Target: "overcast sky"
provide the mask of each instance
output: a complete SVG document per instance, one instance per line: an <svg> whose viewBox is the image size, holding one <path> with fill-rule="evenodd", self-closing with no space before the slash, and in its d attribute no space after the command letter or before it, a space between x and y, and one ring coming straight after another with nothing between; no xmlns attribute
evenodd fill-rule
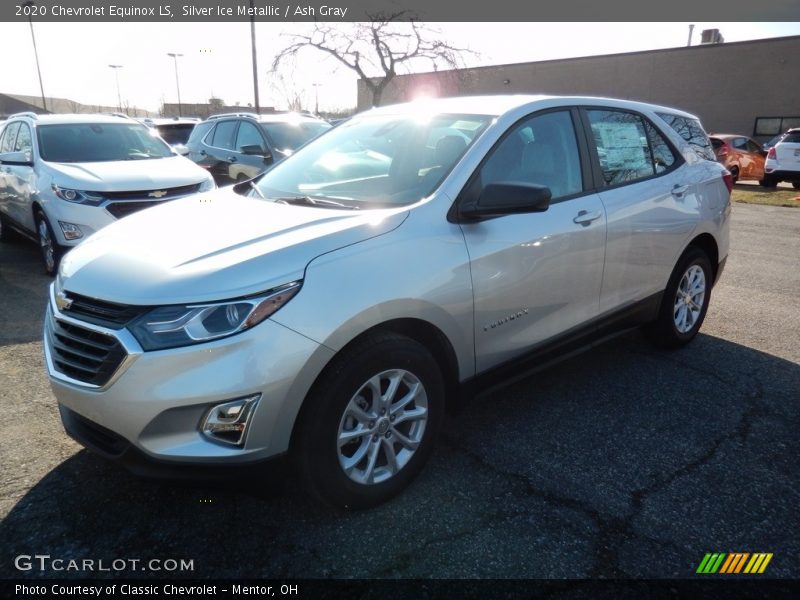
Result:
<svg viewBox="0 0 800 600"><path fill-rule="evenodd" d="M117 106L117 89L111 64L119 64L119 84L123 103L156 111L162 102L177 102L174 64L167 52L184 54L177 62L182 102L206 102L212 95L229 104L253 102L249 23L109 23L71 24L34 23L45 95L66 98L91 105ZM442 38L456 46L467 47L480 54L466 59L468 66L499 64L686 46L690 23L438 23ZM314 109L314 83L318 84L320 110L354 107L356 103L356 75L337 66L334 60L309 50L300 57L290 79L306 96L306 108ZM5 55L0 68L0 93L40 95L29 23L0 23L0 35ZM265 75L275 54L287 43L286 33L309 31L310 24L256 23L260 84L261 106L286 107L285 93L276 90ZM800 23L695 23L693 44L699 44L702 29L719 28L726 42L800 34ZM731 77L737 77L736 66L731 65Z"/></svg>

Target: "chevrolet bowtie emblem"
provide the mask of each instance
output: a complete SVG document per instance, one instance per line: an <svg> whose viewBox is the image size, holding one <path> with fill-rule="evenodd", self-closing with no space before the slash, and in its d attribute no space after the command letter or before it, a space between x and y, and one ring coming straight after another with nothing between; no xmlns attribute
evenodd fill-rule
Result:
<svg viewBox="0 0 800 600"><path fill-rule="evenodd" d="M162 197L166 195L167 191L158 190L158 191L149 192L148 197L156 198L157 199Z"/></svg>
<svg viewBox="0 0 800 600"><path fill-rule="evenodd" d="M62 292L58 292L55 297L55 302L57 306L60 311L68 310L71 306L73 304L73 300L69 298Z"/></svg>

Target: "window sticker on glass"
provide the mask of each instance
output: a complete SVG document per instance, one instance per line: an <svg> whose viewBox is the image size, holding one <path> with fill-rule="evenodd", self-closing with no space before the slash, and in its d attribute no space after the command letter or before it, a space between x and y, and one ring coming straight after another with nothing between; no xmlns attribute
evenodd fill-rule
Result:
<svg viewBox="0 0 800 600"><path fill-rule="evenodd" d="M645 150L647 146L647 140L643 141L637 123L625 123L605 122L603 123L594 123L592 127L596 137L599 139L599 143L605 151L606 168L611 170L620 169L647 169L649 165Z"/></svg>

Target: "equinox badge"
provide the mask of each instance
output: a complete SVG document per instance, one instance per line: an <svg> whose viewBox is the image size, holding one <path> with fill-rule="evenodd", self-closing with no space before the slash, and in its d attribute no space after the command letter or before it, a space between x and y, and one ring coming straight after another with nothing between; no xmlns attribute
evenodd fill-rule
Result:
<svg viewBox="0 0 800 600"><path fill-rule="evenodd" d="M513 321L522 317L528 314L529 310L528 308L525 308L511 315L498 320L488 324L483 327L483 331L489 331L490 329L494 329L508 322Z"/></svg>

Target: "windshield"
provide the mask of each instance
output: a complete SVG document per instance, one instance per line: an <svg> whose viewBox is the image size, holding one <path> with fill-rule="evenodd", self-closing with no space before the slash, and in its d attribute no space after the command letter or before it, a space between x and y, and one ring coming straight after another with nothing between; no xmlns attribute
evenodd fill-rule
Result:
<svg viewBox="0 0 800 600"><path fill-rule="evenodd" d="M61 124L41 125L37 127L37 134L42 160L54 162L95 162L162 158L175 155L172 151L156 134L143 125L131 123L76 123L72 124Z"/></svg>
<svg viewBox="0 0 800 600"><path fill-rule="evenodd" d="M263 122L262 125L273 144L273 146L284 154L290 153L328 129L332 126L326 122L318 121L298 121L296 122Z"/></svg>
<svg viewBox="0 0 800 600"><path fill-rule="evenodd" d="M284 200L291 199L332 200L341 205L358 208L397 206L413 203L429 195L443 179L490 122L493 117L481 115L438 115L422 117L418 115L366 116L343 123L268 171L257 183L257 189L250 194L270 199ZM306 203L302 204L335 206L335 203Z"/></svg>

